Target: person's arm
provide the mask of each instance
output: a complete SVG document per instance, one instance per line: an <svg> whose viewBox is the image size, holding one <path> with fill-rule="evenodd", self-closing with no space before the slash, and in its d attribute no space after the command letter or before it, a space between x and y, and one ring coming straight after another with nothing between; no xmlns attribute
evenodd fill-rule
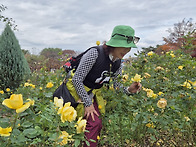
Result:
<svg viewBox="0 0 196 147"><path fill-rule="evenodd" d="M124 93L128 95L135 94L135 93L140 91L141 90L141 86L143 86L139 83L135 83L137 82L132 83L131 86L127 87L124 87L123 84L122 84L116 80L115 79L117 79L118 76L122 76L122 64L116 72L115 71L114 81L114 86L115 90L117 87L121 89L122 87L123 89L124 92L126 92Z"/></svg>
<svg viewBox="0 0 196 147"><path fill-rule="evenodd" d="M84 87L83 82L85 78L89 72L92 68L95 63L97 58L98 58L98 52L96 48L94 48L90 49L87 53L85 53L81 59L81 60L76 71L75 72L74 76L72 80L72 81L77 93L81 99L84 103L85 108L86 107L90 107L88 106L92 105L92 100L87 93L87 92Z"/></svg>

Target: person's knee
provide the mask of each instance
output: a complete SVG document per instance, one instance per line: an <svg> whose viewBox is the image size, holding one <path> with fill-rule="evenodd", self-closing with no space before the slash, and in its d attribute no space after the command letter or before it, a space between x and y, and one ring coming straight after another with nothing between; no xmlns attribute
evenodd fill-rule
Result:
<svg viewBox="0 0 196 147"><path fill-rule="evenodd" d="M97 118L94 124L94 127L97 127L101 129L102 127L102 120L98 118L98 120Z"/></svg>

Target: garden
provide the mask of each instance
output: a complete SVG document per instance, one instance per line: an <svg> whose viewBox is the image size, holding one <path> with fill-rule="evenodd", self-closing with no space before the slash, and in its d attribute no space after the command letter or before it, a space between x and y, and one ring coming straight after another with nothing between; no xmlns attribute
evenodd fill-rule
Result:
<svg viewBox="0 0 196 147"><path fill-rule="evenodd" d="M112 80L110 83L110 91L104 86L102 90L106 101L106 114L103 118L103 129L100 136L98 136L100 146L189 146L195 146L195 133L196 111L195 107L196 87L196 60L188 55L180 51L171 51L161 56L151 52L146 55L142 54L138 55L137 59L130 64L126 62L123 71L123 75L118 79L125 86L129 85L134 81L141 81L143 90L139 93L134 95L128 96L121 91L114 90L112 86ZM85 124L85 120L76 117L76 111L68 104L62 108L60 101L52 97L53 93L63 80L66 74L63 67L55 72L48 72L43 68L38 72L34 72L27 81L23 83L14 92L8 86L5 91L0 90L1 103L0 107L1 111L0 126L0 138L1 146L59 146L63 145L72 146L79 146L81 142L85 141L84 132Z"/></svg>
<svg viewBox="0 0 196 147"><path fill-rule="evenodd" d="M124 61L122 75L117 79L123 86L128 86L133 82L140 82L142 85L142 89L139 93L132 95L126 95L122 89L113 89L113 79L109 84L102 87L102 93L105 100L106 110L105 116L102 116L103 127L101 133L97 138L99 142L99 147L117 147L122 146L129 147L152 146L174 147L179 146L196 146L196 77L196 58L190 55L189 49L194 49L195 45L192 41L196 39L189 34L183 38L185 45L180 49L166 50L164 45L161 50L157 50L146 48L145 52L136 53L134 58L130 58L128 63ZM53 146L57 147L64 146L72 146L76 147L81 146L85 141L88 146L89 143L86 139L84 134L86 125L86 120L77 116L76 110L67 103L64 106L61 99L53 98L53 93L63 81L66 75L65 70L63 66L54 70L50 70L46 65L39 64L39 70L30 66L25 57L15 36L8 24L0 37L0 128L0 147L30 147ZM100 105L98 109L103 109ZM181 37L178 41L182 41Z"/></svg>

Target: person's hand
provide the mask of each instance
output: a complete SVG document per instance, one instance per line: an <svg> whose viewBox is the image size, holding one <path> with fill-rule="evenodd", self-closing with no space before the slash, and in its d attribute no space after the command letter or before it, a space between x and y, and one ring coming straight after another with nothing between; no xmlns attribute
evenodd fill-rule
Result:
<svg viewBox="0 0 196 147"><path fill-rule="evenodd" d="M94 114L98 116L99 116L99 115L95 109L93 105L93 104L88 107L85 107L85 111L84 116L86 116L87 121L89 117L90 114L93 120L94 121L95 121L94 116Z"/></svg>
<svg viewBox="0 0 196 147"><path fill-rule="evenodd" d="M138 82L133 82L135 83L132 83L128 89L128 91L132 93L136 93L141 91L142 84Z"/></svg>

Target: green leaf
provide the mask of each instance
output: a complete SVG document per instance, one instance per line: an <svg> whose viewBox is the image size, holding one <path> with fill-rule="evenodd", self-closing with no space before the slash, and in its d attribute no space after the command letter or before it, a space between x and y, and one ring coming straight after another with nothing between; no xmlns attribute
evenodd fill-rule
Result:
<svg viewBox="0 0 196 147"><path fill-rule="evenodd" d="M29 128L31 129L27 129L23 131L23 132L25 136L28 135L33 135L37 133L37 131L33 128Z"/></svg>
<svg viewBox="0 0 196 147"><path fill-rule="evenodd" d="M23 127L27 127L25 128L32 126L34 124L32 122L26 121L20 125Z"/></svg>
<svg viewBox="0 0 196 147"><path fill-rule="evenodd" d="M74 146L77 147L80 145L80 140L79 139L75 139Z"/></svg>
<svg viewBox="0 0 196 147"><path fill-rule="evenodd" d="M154 141L156 141L156 138L153 136L151 136L151 139Z"/></svg>

